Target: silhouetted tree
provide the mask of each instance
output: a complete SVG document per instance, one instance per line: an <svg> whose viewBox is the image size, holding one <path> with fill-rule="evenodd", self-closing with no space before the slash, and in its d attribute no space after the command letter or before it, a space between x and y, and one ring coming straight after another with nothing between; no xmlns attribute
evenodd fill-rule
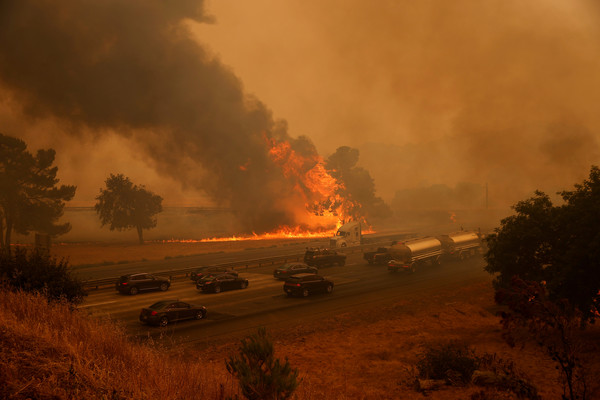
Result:
<svg viewBox="0 0 600 400"><path fill-rule="evenodd" d="M375 183L369 172L364 168L355 166L359 159L359 150L345 146L341 146L326 161L325 166L330 175L342 184L338 194L345 199L349 199L354 202L354 207L350 210L346 210L355 220L374 218L383 218L391 216L392 213L390 207L379 197L375 196Z"/></svg>
<svg viewBox="0 0 600 400"><path fill-rule="evenodd" d="M140 245L144 243L143 238L143 230L155 227L157 223L156 215L162 211L162 197L159 196L145 189L145 187L134 185L129 178L121 174L116 175L111 174L105 182L107 189L100 189L100 195L96 197L95 209L101 221L102 225L110 225L110 230L116 230L120 231L135 228L137 231Z"/></svg>
<svg viewBox="0 0 600 400"><path fill-rule="evenodd" d="M56 185L59 181L56 177L58 167L52 167L55 157L54 149L39 150L34 157L28 150L25 142L20 139L0 134L0 248L10 252L11 232L27 235L31 231L36 231L54 236L66 233L71 229L70 223L56 224L57 220L63 215L64 202L72 199L76 190L76 186Z"/></svg>
<svg viewBox="0 0 600 400"><path fill-rule="evenodd" d="M589 177L581 184L575 184L575 190L560 192L565 204L558 206L554 206L547 195L538 191L534 197L517 203L514 207L516 215L510 216L501 221L501 226L487 238L488 250L485 256L487 262L486 271L496 275L494 283L496 289L508 287L516 274L525 281L544 283L549 299L558 303L565 299L581 312L584 321L594 319L597 314L600 286L600 217L600 169L596 166L592 166Z"/></svg>
<svg viewBox="0 0 600 400"><path fill-rule="evenodd" d="M73 275L65 260L58 260L50 256L46 250L35 250L28 252L24 249L18 247L12 255L7 252L0 253L0 279L11 287L30 292L39 292L50 300L64 300L76 304L82 301L87 294L81 281Z"/></svg>
<svg viewBox="0 0 600 400"><path fill-rule="evenodd" d="M226 362L227 371L238 378L243 395L250 400L263 400L267 399L282 400L290 398L292 394L298 385L298 371L290 366L287 359L282 363L274 357L274 349L273 344L269 338L264 327L258 329L258 332L242 340L239 355L231 356Z"/></svg>

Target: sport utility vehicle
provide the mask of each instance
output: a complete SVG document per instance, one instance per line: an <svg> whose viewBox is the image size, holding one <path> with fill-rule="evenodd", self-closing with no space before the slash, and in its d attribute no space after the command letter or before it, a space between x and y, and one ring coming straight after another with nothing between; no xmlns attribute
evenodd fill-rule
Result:
<svg viewBox="0 0 600 400"><path fill-rule="evenodd" d="M120 292L120 293L134 295L142 291L157 290L166 291L170 286L170 280L167 278L160 277L145 273L138 273L121 276L116 283L116 290Z"/></svg>
<svg viewBox="0 0 600 400"><path fill-rule="evenodd" d="M238 277L238 272L233 269L228 267L218 266L204 266L198 268L190 273L190 280L196 281L200 279L209 274L221 274L226 273Z"/></svg>
<svg viewBox="0 0 600 400"><path fill-rule="evenodd" d="M306 297L310 294L321 292L332 293L334 284L333 282L319 275L315 274L306 273L304 274L297 274L287 278L283 286L283 290L288 296L299 295Z"/></svg>
<svg viewBox="0 0 600 400"><path fill-rule="evenodd" d="M334 250L327 249L311 248L307 248L304 258L304 262L309 265L318 267L329 266L336 264L340 266L344 266L346 261L346 254L338 252Z"/></svg>

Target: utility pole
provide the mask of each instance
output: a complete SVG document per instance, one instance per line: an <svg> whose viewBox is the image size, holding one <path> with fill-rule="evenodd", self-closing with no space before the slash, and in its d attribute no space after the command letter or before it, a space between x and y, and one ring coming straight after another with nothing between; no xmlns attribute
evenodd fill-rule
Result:
<svg viewBox="0 0 600 400"><path fill-rule="evenodd" d="M487 211L488 208L488 184L486 181L485 188L485 207Z"/></svg>

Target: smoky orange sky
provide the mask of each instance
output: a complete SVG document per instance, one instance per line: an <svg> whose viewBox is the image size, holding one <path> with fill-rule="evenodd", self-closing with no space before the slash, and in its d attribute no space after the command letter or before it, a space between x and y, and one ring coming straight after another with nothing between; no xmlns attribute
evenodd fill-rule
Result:
<svg viewBox="0 0 600 400"><path fill-rule="evenodd" d="M216 76L242 92L262 114L243 112L244 117L230 123L227 129L254 124L280 138L300 138L306 149L311 143L324 158L343 145L359 148L361 165L371 172L379 195L389 202L397 190L436 184L456 185L461 182L488 184L491 204L507 206L539 189L552 193L566 189L587 176L591 164L599 164L600 100L600 11L593 1L508 0L470 1L463 0L391 1L318 0L183 1L169 8L157 0L141 1L105 0L85 6L66 0L55 10L50 1L1 2L0 51L0 79L0 132L25 139L31 148L55 147L61 183L78 185L74 204L90 205L109 173L122 173L166 198L164 204L223 205L229 194L206 186L214 168L224 168L215 160L222 148L213 141L194 141L191 146L208 146L216 152L206 159L196 158L185 143L179 146L161 139L163 130L187 130L176 121L190 118L196 126L205 120L181 109L193 102L204 106L206 100L194 96L199 86L185 51L201 52L202 64L220 69ZM128 81L138 77L147 83L161 80L157 90L136 87ZM111 53L111 63L106 70L91 68L107 53ZM126 70L125 80L105 86L100 82ZM122 53L112 53L114 44L124 37L130 38ZM237 95L214 87L216 102ZM152 108L147 114L130 105L138 100L133 90L144 92L135 106ZM232 186L236 179L213 183ZM117 105L105 111L112 98ZM221 119L232 120L228 110ZM234 135L227 144L236 147ZM172 145L168 158L163 149ZM99 84L85 83L96 78Z"/></svg>

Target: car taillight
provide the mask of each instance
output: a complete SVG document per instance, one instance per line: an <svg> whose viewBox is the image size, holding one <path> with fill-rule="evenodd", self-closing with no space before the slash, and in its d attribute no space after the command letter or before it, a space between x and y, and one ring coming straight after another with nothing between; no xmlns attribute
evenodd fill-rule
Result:
<svg viewBox="0 0 600 400"><path fill-rule="evenodd" d="M156 311L152 311L151 314L153 316L154 316L158 314Z"/></svg>
<svg viewBox="0 0 600 400"><path fill-rule="evenodd" d="M129 283L125 282L120 283L123 285L127 285Z"/></svg>

